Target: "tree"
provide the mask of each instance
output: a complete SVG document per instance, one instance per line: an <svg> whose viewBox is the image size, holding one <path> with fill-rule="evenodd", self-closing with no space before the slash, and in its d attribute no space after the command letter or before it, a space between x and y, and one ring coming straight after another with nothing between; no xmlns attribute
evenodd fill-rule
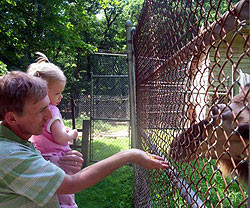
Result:
<svg viewBox="0 0 250 208"><path fill-rule="evenodd" d="M90 57L93 52L103 49L113 51L124 51L126 45L125 28L125 23L127 19L135 20L139 14L142 1L130 0L52 0L48 1L36 0L1 0L0 5L0 60L5 64L9 70L21 70L25 71L28 65L34 61L34 52L40 51L46 54L50 61L60 66L65 73L68 79L68 83L66 93L71 94L79 94L89 88L88 86L90 78Z"/></svg>
<svg viewBox="0 0 250 208"><path fill-rule="evenodd" d="M4 64L4 63L0 61L0 76L7 73L8 72L6 64Z"/></svg>

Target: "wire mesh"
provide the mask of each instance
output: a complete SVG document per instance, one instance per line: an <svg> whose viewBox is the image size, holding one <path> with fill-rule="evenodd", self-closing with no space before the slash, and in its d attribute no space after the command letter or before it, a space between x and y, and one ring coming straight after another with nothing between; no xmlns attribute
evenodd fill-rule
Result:
<svg viewBox="0 0 250 208"><path fill-rule="evenodd" d="M91 144L90 147L91 148L90 153L90 161L94 161L94 162L102 160L110 156L123 150L127 150L130 146L130 143L129 122L120 122L108 120L92 120Z"/></svg>
<svg viewBox="0 0 250 208"><path fill-rule="evenodd" d="M73 101L74 102L70 102L66 100L62 100L62 101L59 106L63 118L66 119L72 119L72 108L74 108L75 113L74 118L75 116L75 119L79 118L88 120L90 118L91 104L91 97L92 96L88 95L81 94L76 97L76 95L73 99L72 97Z"/></svg>
<svg viewBox="0 0 250 208"><path fill-rule="evenodd" d="M238 1L222 0L215 1L181 0L176 1L158 0L145 0L133 38L135 59L138 147L146 151L160 155L170 162L169 170L147 171L139 167L136 168L135 179L135 207L248 207L248 194L247 190L248 180L249 153L250 97L250 77L249 22L249 0Z"/></svg>
<svg viewBox="0 0 250 208"><path fill-rule="evenodd" d="M98 161L108 157L122 150L130 148L130 110L128 94L128 69L126 55L122 54L114 54L100 53L92 56L91 64L92 62L91 71L93 72L91 81L92 85L91 100L91 126L90 149L90 161Z"/></svg>
<svg viewBox="0 0 250 208"><path fill-rule="evenodd" d="M120 119L129 119L129 115L130 109L129 110L128 89L128 76L116 76L118 77L110 76L93 76L92 83L93 81L92 109L93 109L92 113L92 117L96 119L98 118L101 119L113 118Z"/></svg>
<svg viewBox="0 0 250 208"><path fill-rule="evenodd" d="M95 53L91 58L91 71L92 71L94 75L126 75L128 74L127 65L126 54L122 54L102 53Z"/></svg>

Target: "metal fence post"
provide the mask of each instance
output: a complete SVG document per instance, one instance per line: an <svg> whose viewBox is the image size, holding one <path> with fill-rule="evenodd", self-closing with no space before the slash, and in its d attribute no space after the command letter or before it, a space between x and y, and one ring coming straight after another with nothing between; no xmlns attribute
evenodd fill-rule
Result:
<svg viewBox="0 0 250 208"><path fill-rule="evenodd" d="M132 34L132 26L133 26L130 20L127 20L126 23L126 38L127 52L127 56L129 72L129 88L130 108L130 115L131 135L131 146L132 148L136 148L136 139L137 135L136 122L136 101L135 84L135 80L134 61L133 53Z"/></svg>
<svg viewBox="0 0 250 208"><path fill-rule="evenodd" d="M81 151L83 155L84 162L83 163L83 168L87 167L88 163L88 151L89 137L90 121L88 120L83 120L82 127L82 140Z"/></svg>

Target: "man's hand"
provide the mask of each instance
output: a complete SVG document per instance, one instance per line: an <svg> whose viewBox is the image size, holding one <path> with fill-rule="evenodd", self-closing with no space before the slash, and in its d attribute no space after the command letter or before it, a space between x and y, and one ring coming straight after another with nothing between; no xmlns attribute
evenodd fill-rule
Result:
<svg viewBox="0 0 250 208"><path fill-rule="evenodd" d="M59 161L58 162L58 166L63 169L66 173L69 172L73 173L74 174L80 171L82 167L83 161L84 161L82 157L84 156L79 152L75 150L70 151L72 152L67 152L64 156L60 157Z"/></svg>
<svg viewBox="0 0 250 208"><path fill-rule="evenodd" d="M164 169L169 167L169 163L165 161L164 160L162 157L152 154L147 153L138 149L131 149L132 155L131 161L147 169Z"/></svg>

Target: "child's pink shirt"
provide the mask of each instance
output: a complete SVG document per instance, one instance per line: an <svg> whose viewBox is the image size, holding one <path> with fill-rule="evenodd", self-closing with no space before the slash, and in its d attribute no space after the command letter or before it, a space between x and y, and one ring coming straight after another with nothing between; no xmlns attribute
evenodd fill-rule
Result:
<svg viewBox="0 0 250 208"><path fill-rule="evenodd" d="M63 145L60 144L55 141L51 132L51 126L54 121L59 120L61 124L61 128L65 130L65 127L63 123L62 117L59 110L56 106L50 104L49 107L50 110L52 115L52 118L46 122L44 130L42 134L37 136L32 136L30 140L34 145L42 154L42 155L46 157L55 156L61 156L65 153L69 151L71 151L69 144Z"/></svg>

